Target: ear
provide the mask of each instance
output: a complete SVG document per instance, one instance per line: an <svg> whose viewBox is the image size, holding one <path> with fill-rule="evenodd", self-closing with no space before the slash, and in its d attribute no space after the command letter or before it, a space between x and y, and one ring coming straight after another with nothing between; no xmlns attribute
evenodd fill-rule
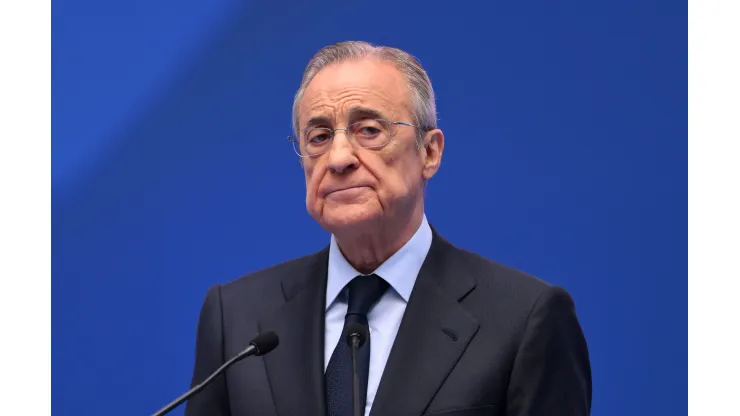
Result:
<svg viewBox="0 0 740 416"><path fill-rule="evenodd" d="M435 175L441 165L441 161L444 148L444 135L442 131L438 129L434 129L425 134L422 150L424 158L424 165L422 173L425 180L428 180Z"/></svg>

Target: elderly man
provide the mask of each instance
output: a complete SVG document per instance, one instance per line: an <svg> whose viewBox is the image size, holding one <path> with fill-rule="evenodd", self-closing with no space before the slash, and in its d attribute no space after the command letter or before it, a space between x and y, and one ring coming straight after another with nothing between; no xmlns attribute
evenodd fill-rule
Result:
<svg viewBox="0 0 740 416"><path fill-rule="evenodd" d="M323 48L309 61L293 104L294 135L291 139L305 171L307 212L332 235L329 246L319 252L251 274L227 284L214 286L207 294L199 321L193 383L197 383L242 349L259 331L274 330L281 343L272 353L240 362L189 402L186 415L282 415L350 416L353 408L352 355L345 330L350 324L370 326L366 340L356 353L360 409L372 416L455 415L565 415L589 415L591 402L591 374L587 347L570 295L564 290L451 245L430 226L424 212L424 188L440 167L445 142L443 132L436 126L435 99L430 80L417 60L402 50L359 42L343 42Z"/></svg>

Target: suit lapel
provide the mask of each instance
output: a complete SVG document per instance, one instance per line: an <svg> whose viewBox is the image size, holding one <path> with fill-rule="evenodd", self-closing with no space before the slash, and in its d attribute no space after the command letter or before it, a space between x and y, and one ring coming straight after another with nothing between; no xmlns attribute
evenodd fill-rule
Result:
<svg viewBox="0 0 740 416"><path fill-rule="evenodd" d="M453 368L479 328L479 323L458 302L475 287L475 279L466 272L466 267L454 258L458 250L445 241L434 231L432 245L418 276L379 385L371 412L371 416L378 416L392 414L421 415Z"/></svg>
<svg viewBox="0 0 740 416"><path fill-rule="evenodd" d="M268 377L278 414L283 416L299 414L308 415L325 415L324 375L323 366L324 354L323 349L324 337L325 298L328 253L328 248L315 255L315 262L304 274L298 273L294 276L287 276L281 281L285 303L274 312L260 318L260 331L272 330L279 336L279 346L272 352L264 356Z"/></svg>

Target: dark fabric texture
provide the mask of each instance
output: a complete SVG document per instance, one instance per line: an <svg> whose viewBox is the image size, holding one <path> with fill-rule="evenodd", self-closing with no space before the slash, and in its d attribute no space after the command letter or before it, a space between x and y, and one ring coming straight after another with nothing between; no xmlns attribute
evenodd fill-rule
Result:
<svg viewBox="0 0 740 416"><path fill-rule="evenodd" d="M456 247L445 240L433 229L433 243L418 276L382 376L371 412L372 416L466 415L537 416L584 416L591 412L591 369L586 341L578 321L573 300L566 290ZM187 404L186 416L327 416L327 406L324 370L324 322L328 247L320 252L253 273L227 284L213 286L206 296L198 326L193 384L200 382L227 359L242 350L257 333L268 330L275 331L281 340L279 346L266 356L248 358L236 364Z"/></svg>
<svg viewBox="0 0 740 416"><path fill-rule="evenodd" d="M325 376L328 416L347 416L353 414L352 378L352 365L351 348L346 340L348 327L353 324L358 324L368 327L368 320L367 315L373 306L380 298L389 286L387 282L375 274L367 276L359 276L353 279L348 285L348 308L342 334L328 364ZM371 337L368 330L365 343L358 349L356 358L359 381L360 409L365 410L370 361Z"/></svg>

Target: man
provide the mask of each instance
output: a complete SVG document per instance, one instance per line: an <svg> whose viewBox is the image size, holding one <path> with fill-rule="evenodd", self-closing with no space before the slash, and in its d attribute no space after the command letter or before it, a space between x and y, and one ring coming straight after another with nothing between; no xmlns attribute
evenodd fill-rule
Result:
<svg viewBox="0 0 740 416"><path fill-rule="evenodd" d="M446 415L567 416L588 415L591 401L591 376L587 347L569 294L564 290L451 245L431 227L424 213L424 187L439 169L444 148L444 133L437 128L434 95L429 79L419 63L405 51L358 42L344 42L321 49L308 64L293 105L294 147L305 171L307 212L332 235L329 246L317 253L262 270L225 285L215 285L206 296L199 323L193 384L201 381L241 349L259 332L270 330L279 335L280 345L269 354L241 361L189 402L186 415L313 415L348 416L353 414L352 361L345 328L350 324L369 325L367 340L357 352L357 367L360 380L359 404L366 415L381 416Z"/></svg>

